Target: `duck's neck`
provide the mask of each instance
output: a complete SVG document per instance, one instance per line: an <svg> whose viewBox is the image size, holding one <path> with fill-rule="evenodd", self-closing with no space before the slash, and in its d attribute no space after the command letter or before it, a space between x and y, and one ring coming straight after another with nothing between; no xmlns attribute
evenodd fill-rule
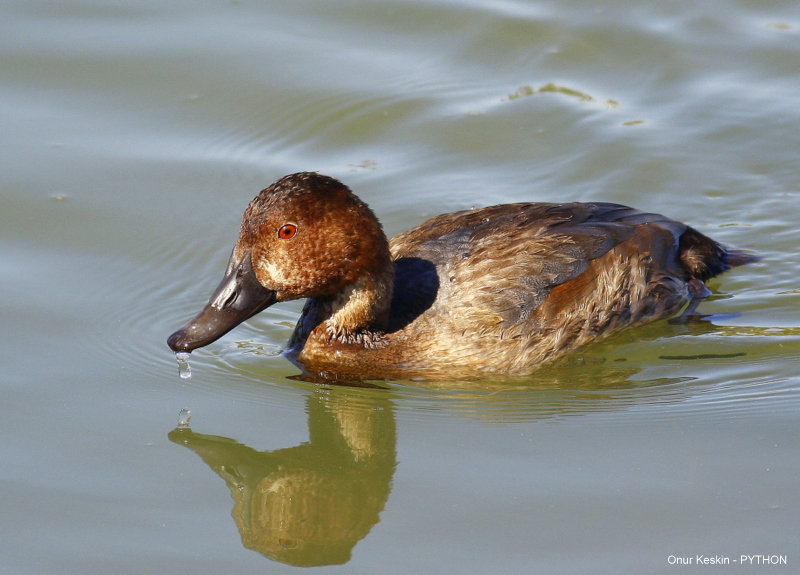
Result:
<svg viewBox="0 0 800 575"><path fill-rule="evenodd" d="M386 267L376 274L365 274L354 283L345 287L341 292L329 297L312 298L308 300L299 323L290 343L290 347L304 344L309 337L347 344L356 344L371 347L379 345L387 327L390 313L394 278L394 263L388 260Z"/></svg>

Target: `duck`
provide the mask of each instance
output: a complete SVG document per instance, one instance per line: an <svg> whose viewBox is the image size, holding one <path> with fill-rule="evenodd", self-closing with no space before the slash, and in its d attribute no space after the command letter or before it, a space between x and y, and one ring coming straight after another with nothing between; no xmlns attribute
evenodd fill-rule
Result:
<svg viewBox="0 0 800 575"><path fill-rule="evenodd" d="M693 308L710 294L705 282L732 267L756 261L758 256L720 244L682 222L614 203L514 203L442 214L388 240L375 213L341 181L313 171L286 175L262 191L248 204L224 277L204 308L166 341L174 352L189 352L212 343L238 325L276 303L305 298L306 302L284 354L306 374L323 378L369 380L392 379L453 380L528 375L591 343L626 328L677 315Z"/></svg>

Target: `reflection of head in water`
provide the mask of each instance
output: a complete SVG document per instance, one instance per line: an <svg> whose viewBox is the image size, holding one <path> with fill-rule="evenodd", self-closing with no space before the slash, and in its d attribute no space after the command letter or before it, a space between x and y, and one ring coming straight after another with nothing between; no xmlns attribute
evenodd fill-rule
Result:
<svg viewBox="0 0 800 575"><path fill-rule="evenodd" d="M379 514L387 501L396 460L396 433L394 419L389 402L382 397L358 396L357 400L348 402L348 390L333 389L329 396L311 395L308 399L310 441L299 446L268 452L259 452L228 438L196 434L186 427L173 430L169 436L173 442L184 445L198 454L229 486L234 502L232 515L240 532L244 546L277 561L298 566L344 564L350 559L352 549L379 520Z"/></svg>

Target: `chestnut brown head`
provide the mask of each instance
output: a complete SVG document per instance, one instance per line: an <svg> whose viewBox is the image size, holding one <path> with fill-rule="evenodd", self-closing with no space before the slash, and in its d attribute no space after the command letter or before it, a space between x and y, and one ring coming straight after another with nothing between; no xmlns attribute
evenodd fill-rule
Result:
<svg viewBox="0 0 800 575"><path fill-rule="evenodd" d="M336 179L315 173L305 172L285 176L258 194L250 203L245 211L239 235L222 282L206 306L195 319L169 337L168 344L174 351L190 351L214 341L242 322L276 302L302 298L322 298L336 295L365 276L378 275L391 259L386 238L374 213L344 185Z"/></svg>
<svg viewBox="0 0 800 575"><path fill-rule="evenodd" d="M328 176L307 172L285 176L263 191L250 203L245 211L234 255L238 260L250 251L256 276L261 285L276 292L277 301L309 297L321 297L334 295L366 273L377 273L386 260L388 245L379 223L373 212L342 183Z"/></svg>

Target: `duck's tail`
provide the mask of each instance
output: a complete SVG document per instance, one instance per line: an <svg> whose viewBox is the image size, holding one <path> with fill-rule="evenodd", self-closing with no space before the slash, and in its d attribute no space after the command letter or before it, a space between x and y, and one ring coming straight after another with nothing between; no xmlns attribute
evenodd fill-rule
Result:
<svg viewBox="0 0 800 575"><path fill-rule="evenodd" d="M759 261L761 257L757 255L722 245L692 228L687 226L686 231L681 235L679 245L681 262L692 277L705 281L734 267Z"/></svg>

